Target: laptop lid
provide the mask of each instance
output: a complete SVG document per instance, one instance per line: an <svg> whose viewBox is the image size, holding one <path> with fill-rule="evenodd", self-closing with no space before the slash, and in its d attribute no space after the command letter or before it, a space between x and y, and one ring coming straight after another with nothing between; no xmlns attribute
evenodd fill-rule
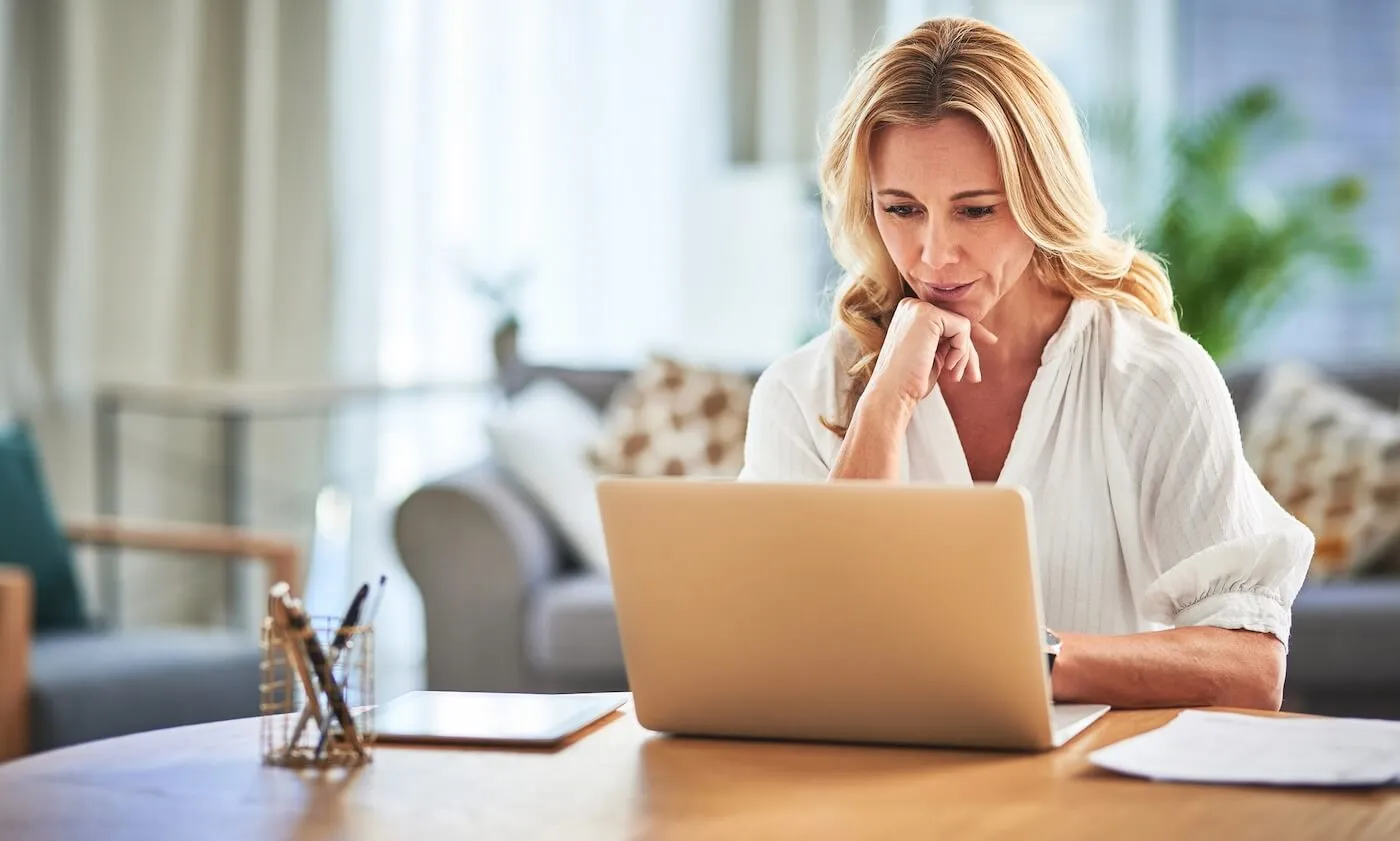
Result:
<svg viewBox="0 0 1400 841"><path fill-rule="evenodd" d="M992 486L954 487L877 482L775 483L609 477L597 483L624 656L639 722L652 730L686 734L1022 749L1052 748L1049 681L1040 645L1042 623L1029 498L1021 489Z"/></svg>

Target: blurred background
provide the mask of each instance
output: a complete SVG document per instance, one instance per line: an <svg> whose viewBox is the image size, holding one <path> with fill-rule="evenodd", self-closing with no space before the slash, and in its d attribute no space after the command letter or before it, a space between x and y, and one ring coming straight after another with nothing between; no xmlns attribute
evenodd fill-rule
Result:
<svg viewBox="0 0 1400 841"><path fill-rule="evenodd" d="M304 552L310 608L335 615L358 582L390 577L378 621L378 656L390 688L424 684L432 647L441 685L525 686L519 672L586 672L599 651L568 649L611 613L532 613L540 579L597 567L587 501L567 515L549 481L607 464L598 441L623 425L612 387L665 358L695 375L751 374L824 329L835 268L820 221L815 166L827 120L859 58L935 14L973 14L1015 34L1061 78L1080 110L1111 224L1168 258L1184 324L1227 368L1296 359L1321 366L1400 359L1400 3L1384 0L3 0L0 4L0 413L31 428L57 517L115 514L147 520L224 524L289 535ZM124 550L78 554L77 581L89 625L108 631L192 625L256 628L267 584L263 572ZM432 494L410 521L399 508L414 493L482 494L480 465L488 462L566 556L509 576L520 586L472 600L492 574L454 579L406 568L466 567L524 533L510 501L481 509L515 525L487 535ZM595 413L564 429L577 404L538 395L541 369L588 395ZM526 464L565 439L575 443L569 467ZM474 664L468 632L498 652ZM435 618L457 601L470 619Z"/></svg>

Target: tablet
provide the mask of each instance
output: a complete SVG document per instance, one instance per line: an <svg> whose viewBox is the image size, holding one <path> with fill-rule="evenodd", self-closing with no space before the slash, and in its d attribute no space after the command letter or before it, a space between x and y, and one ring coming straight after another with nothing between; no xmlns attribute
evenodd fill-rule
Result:
<svg viewBox="0 0 1400 841"><path fill-rule="evenodd" d="M414 743L553 746L616 710L628 700L628 693L540 694L413 691L381 706L375 713L375 729L378 742Z"/></svg>

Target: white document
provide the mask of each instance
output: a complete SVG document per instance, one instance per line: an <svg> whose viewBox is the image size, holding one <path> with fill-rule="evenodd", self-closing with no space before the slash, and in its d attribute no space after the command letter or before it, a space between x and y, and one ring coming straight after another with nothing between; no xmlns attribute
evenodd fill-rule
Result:
<svg viewBox="0 0 1400 841"><path fill-rule="evenodd" d="M1343 718L1277 718L1187 709L1165 726L1090 753L1090 763L1126 775L1181 782L1305 786L1373 786L1400 783L1400 722Z"/></svg>

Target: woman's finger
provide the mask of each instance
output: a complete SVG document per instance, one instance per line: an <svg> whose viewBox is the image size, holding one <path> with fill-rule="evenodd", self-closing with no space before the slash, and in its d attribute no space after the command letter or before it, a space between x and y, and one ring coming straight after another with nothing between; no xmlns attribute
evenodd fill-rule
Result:
<svg viewBox="0 0 1400 841"><path fill-rule="evenodd" d="M950 362L949 373L954 381L959 382L962 380L968 359L968 355L965 348L957 348L955 358Z"/></svg>
<svg viewBox="0 0 1400 841"><path fill-rule="evenodd" d="M969 333L969 324L966 320L959 317L954 316L949 318L945 324L945 338L948 344L958 355L960 361L967 356L971 345Z"/></svg>
<svg viewBox="0 0 1400 841"><path fill-rule="evenodd" d="M976 347L976 341L982 340L995 344L999 339L979 323L975 323L954 315L945 322L945 327L948 343L959 351L961 364L956 376L957 381L962 381L970 371L973 382L982 382L979 356Z"/></svg>

